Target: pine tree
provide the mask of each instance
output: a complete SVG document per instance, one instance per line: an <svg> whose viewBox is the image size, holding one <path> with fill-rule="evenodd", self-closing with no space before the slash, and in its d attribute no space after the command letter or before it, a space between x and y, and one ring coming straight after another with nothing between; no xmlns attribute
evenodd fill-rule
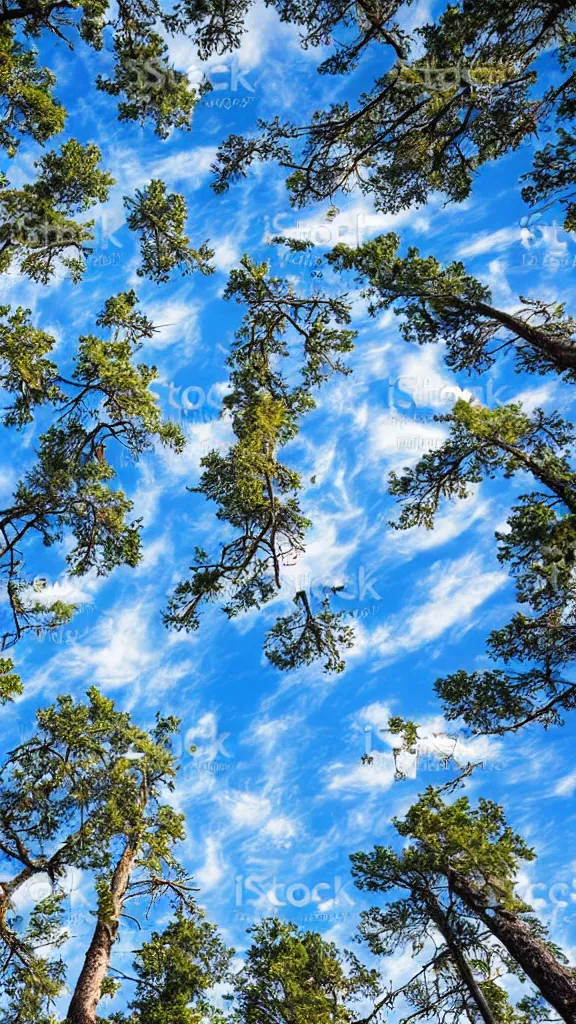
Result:
<svg viewBox="0 0 576 1024"><path fill-rule="evenodd" d="M112 975L120 981L136 981L135 992L129 1004L129 1012L113 1012L108 1019L111 1024L224 1024L224 1018L210 999L210 988L228 980L230 960L235 950L226 948L215 926L207 921L203 912L197 907L180 908L162 932L153 932L152 937L137 950L133 966L134 978L112 967Z"/></svg>
<svg viewBox="0 0 576 1024"><path fill-rule="evenodd" d="M372 198L377 209L390 212L425 203L432 192L441 192L451 201L463 201L469 194L477 168L517 148L553 119L573 116L574 79L570 71L574 51L570 25L574 15L574 3L542 3L487 0L472 5L466 2L446 6L432 22L407 35L399 18L399 1L356 3L354 10L337 2L321 5L278 4L283 19L301 24L303 45L332 42L333 38L345 38L317 68L322 75L343 75L355 69L360 60L374 68L375 79L352 106L347 99L315 112L306 124L283 123L279 117L258 124L258 134L251 137L232 135L219 147L214 188L220 193L246 174L256 161L273 161L285 169L291 201L297 208L357 189ZM535 162L550 169L546 183L551 194L565 183L556 168L570 166L571 152L555 145ZM546 50L553 50L560 83L546 88L540 84L537 59ZM526 198L531 201L540 195L541 182L538 178L532 193L527 185Z"/></svg>
<svg viewBox="0 0 576 1024"><path fill-rule="evenodd" d="M397 832L406 841L401 854L396 855L390 848L376 847L371 853L357 853L352 856L353 875L366 890L386 892L399 886L409 895L392 905L390 916L383 915L384 943L390 934L411 938L436 911L436 904L429 901L430 885L443 906L442 913L449 909L459 930L458 950L463 952L469 942L472 949L481 936L489 934L511 959L507 963L529 979L563 1021L573 1022L576 1011L576 971L568 966L565 956L549 939L545 928L515 891L516 873L523 862L534 860L534 853L506 821L502 808L481 797L476 808L471 808L467 796L447 805L434 788L430 787L408 811L404 820L393 819ZM490 1009L495 1019L506 1021L506 1015L498 1017L498 1000ZM495 993L488 985L484 994L489 1005ZM530 1011L530 1000L518 1009ZM439 917L435 923L441 934L442 921ZM376 914L376 928L381 918ZM480 971L485 974L481 958ZM366 923L370 928L370 915Z"/></svg>
<svg viewBox="0 0 576 1024"><path fill-rule="evenodd" d="M378 989L377 973L364 967L350 954L346 964L335 945L326 941L317 933L299 931L296 925L269 917L247 931L253 941L246 954L244 966L234 980L234 1000L231 1024L320 1024L351 1024L358 1019L353 1006L361 999L374 999Z"/></svg>
<svg viewBox="0 0 576 1024"><path fill-rule="evenodd" d="M442 1024L458 1024L460 1020L483 1021L487 1024L528 1024L529 1018L522 1014L522 1002L517 1009L512 1006L500 980L519 973L517 966L494 942L489 931L479 921L472 919L466 907L450 890L443 876L429 867L427 856L411 847L399 853L388 847L379 847L369 855L357 854L352 858L355 881L359 889L387 896L398 893L396 898L362 912L358 935L376 957L385 957L409 950L416 963L413 976L395 989L392 985L381 1001L382 1008L393 1010L407 1003L407 1011L399 1021L438 1021Z"/></svg>
<svg viewBox="0 0 576 1024"><path fill-rule="evenodd" d="M400 240L398 235L390 232L354 249L339 243L326 258L337 271L356 270L358 282L365 285L364 295L369 298L371 315L390 309L401 318L400 331L404 340L421 345L446 342L445 362L451 370L472 374L488 371L508 350L514 353L517 370L540 374L553 371L569 382L576 379L576 320L565 312L565 304L544 302L536 298L519 298L519 308L513 312L495 307L488 287L467 273L462 261L453 262L444 267L433 256L422 257L416 247L410 247L404 257L399 255Z"/></svg>
<svg viewBox="0 0 576 1024"><path fill-rule="evenodd" d="M299 474L277 460L278 450L296 436L302 415L315 406L312 391L334 373L347 371L340 357L351 349L354 333L345 327L349 321L348 307L340 300L317 295L307 298L299 297L289 283L270 275L266 264L256 265L246 256L231 274L224 298L246 303L248 309L228 361L231 368L231 391L223 400L224 413L230 416L236 441L224 455L214 450L202 458L203 473L197 490L218 504L217 518L233 528L233 537L223 545L217 558L197 547L190 578L177 585L164 620L176 630L195 630L199 626L198 610L204 601L219 601L229 618L266 603L281 590L283 567L293 565L304 549L304 537L310 523L302 514L297 497L301 484ZM341 651L351 645L352 635L341 614L331 612L327 603L315 612L306 593L297 592L295 613L280 619L267 635L264 649L271 663L282 668L294 668L322 657L327 671L343 669ZM294 338L302 351L299 380L292 385L282 366L288 359L290 341Z"/></svg>
<svg viewBox="0 0 576 1024"><path fill-rule="evenodd" d="M159 1019L145 1014L148 973L164 963L166 996L186 982L198 996L208 984L213 964L220 972L227 956L219 940L195 909L191 883L175 855L174 846L184 838L183 817L164 801L164 794L174 786L177 764L168 741L178 726L176 718L157 715L154 727L146 732L133 724L128 714L117 710L113 702L91 687L86 703L75 702L71 696L59 697L54 705L37 713L37 732L8 755L3 768L0 792L0 853L5 876L0 885L0 968L10 1003L0 1011L2 1022L12 1022L14 1007L27 1006L26 1024L44 1023L55 999L63 994L67 968L58 950L67 936L62 930L65 893L62 879L72 866L94 873L95 883L94 928L82 968L73 988L65 1024L96 1024L100 999L117 988L109 974L114 945L124 917L141 914L159 899L168 897L178 914L163 939L155 935L138 955L142 983L136 994L142 1022ZM23 933L11 920L10 911L15 894L35 876L49 876L53 894L37 905ZM183 956L180 976L172 948L177 944ZM46 945L53 945L52 956L44 957Z"/></svg>
<svg viewBox="0 0 576 1024"><path fill-rule="evenodd" d="M71 374L65 377L50 357L56 339L32 325L28 310L0 308L0 386L12 402L5 413L4 424L19 430L32 420L38 409L47 409L52 417L39 439L35 461L19 482L8 506L0 510L0 556L11 619L3 628L2 647L10 646L26 632L56 628L69 620L74 608L59 601L49 604L42 600L41 581L33 585L24 559L23 544L27 545L26 560L30 558L30 540L37 539L43 547L54 545L68 530L76 542L67 555L68 572L79 577L92 570L104 575L120 564L136 565L140 558L140 521L130 519L132 503L112 485L116 472L110 459L111 453L127 452L135 460L157 441L179 452L184 445L184 438L177 424L163 421L156 398L148 388L157 375L156 369L133 361L144 340L153 336L156 327L137 309L137 296L131 291L109 298L95 323L105 334L81 336ZM8 696L3 684L2 697Z"/></svg>
<svg viewBox="0 0 576 1024"><path fill-rule="evenodd" d="M497 533L499 560L508 565L516 584L518 601L532 613L517 612L509 624L491 634L488 643L489 656L506 667L469 674L462 670L436 682L436 688L444 702L444 712L449 719L462 718L479 731L502 732L537 720L546 725L562 721L561 712L576 705L576 686L563 674L573 662L576 595L574 578L576 491L576 475L573 468L573 431L571 425L557 415L537 410L530 417L516 404L491 410L459 400L449 415L436 418L451 425L447 442L400 475L392 473L390 489L403 506L395 526L401 529L422 525L431 530L438 509L444 500L465 498L480 481L500 475L510 478L520 473L531 475L539 489L521 496L511 510L506 531Z"/></svg>

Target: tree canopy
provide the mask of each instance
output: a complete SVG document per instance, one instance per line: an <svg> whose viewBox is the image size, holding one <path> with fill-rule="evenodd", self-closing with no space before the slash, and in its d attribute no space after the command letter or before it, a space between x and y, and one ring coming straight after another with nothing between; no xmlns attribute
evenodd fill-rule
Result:
<svg viewBox="0 0 576 1024"><path fill-rule="evenodd" d="M348 329L349 311L344 301L316 294L308 298L297 296L290 283L271 275L266 264L257 265L244 256L239 269L231 272L224 298L244 303L248 308L229 359L231 392L222 400L236 439L225 455L213 450L202 459L203 473L197 490L218 504L217 518L233 527L237 535L221 546L218 561L198 547L190 578L177 585L164 620L177 630L198 628L198 609L204 600L221 600L224 613L231 617L267 603L282 587L282 568L293 563L304 548L304 535L311 523L302 513L296 496L302 485L299 475L277 459L277 451L296 436L302 415L315 406L312 392L334 373L348 372L340 356L351 350L354 332ZM297 611L279 620L266 636L265 651L270 661L279 668L294 668L322 657L327 671L343 669L342 650L351 646L352 632L341 614L331 612L327 601L315 615L307 595L300 591L295 598ZM288 361L291 338L296 340L302 357L295 382L280 367Z"/></svg>
<svg viewBox="0 0 576 1024"><path fill-rule="evenodd" d="M576 1020L576 971L519 891L518 874L536 855L499 804L481 795L476 804L452 793L472 765L443 792L430 786L394 824L400 842L351 856L355 884L381 901L361 914L358 936L370 955L370 965L314 932L272 917L252 926L241 962L195 900L197 889L183 863L187 828L174 792L179 765L171 744L180 722L159 712L142 726L92 686L83 701L63 693L37 714L35 731L5 755L0 770L0 1023L19 1024L377 1024L391 1010L402 1022L525 1024ZM491 0L450 4L412 31L401 0L266 0L282 21L298 27L302 48L323 47L318 73L337 85L360 69L370 80L358 97L339 95L302 123L259 119L254 132L220 140L213 167L216 196L267 162L283 169L292 207L329 201L332 218L342 197L355 193L389 216L437 200L458 204L470 198L478 171L533 141L537 151L520 179L521 197L531 207L559 202L567 231L576 227L574 2ZM24 306L0 305L0 381L4 426L11 433L37 427L35 446L0 517L0 566L5 594L0 649L68 623L75 606L46 596L39 548L62 547L69 575L104 574L140 563L142 522L116 479L119 452L135 461L158 446L180 453L185 432L163 417L152 386L158 369L137 360L157 331L131 286L109 297L90 315L95 331L75 339L61 358L57 340ZM175 631L196 631L209 602L234 619L282 600L285 571L303 555L312 522L302 501L303 480L284 455L326 382L350 372L347 358L356 343L351 299L302 287L246 254L232 271L222 297L245 312L228 356L229 386L222 409L234 439L227 450L205 454L195 491L214 504L220 531L207 550L196 544L188 576L174 585L163 619ZM576 704L576 683L569 678L574 661L576 514L573 425L559 413L459 400L439 421L449 432L442 444L390 478L389 491L401 505L395 529L433 528L446 502L468 498L486 481L501 479L521 488L496 539L498 557L514 579L519 610L486 641L495 668L453 672L435 683L445 716L478 732L503 734L536 722L557 725ZM0 142L9 166L28 143L41 148L67 127L56 72L40 62L39 44L48 41L113 53L94 80L95 89L116 99L119 120L150 128L161 141L192 128L194 107L211 85L176 67L170 44L179 40L202 61L236 52L242 45L251 0L106 3L102 0L7 0L0 14ZM443 262L388 233L356 247L339 244L326 256L329 268L360 283L371 314L394 311L405 342L442 345L449 370L482 374L511 355L518 372L576 380L575 321L563 300L528 293L505 308L462 261ZM92 248L95 208L109 199L116 184L96 143L69 139L0 177L0 273L17 273L42 289L66 275L80 286ZM156 175L123 198L127 227L137 235L140 252L133 274L155 285L215 271L211 242L190 240L186 199ZM264 652L272 667L291 672L319 661L325 672L342 673L355 634L330 599L340 588L325 586L322 599L302 587L265 634ZM74 869L89 877L91 934L77 976L69 975L64 883ZM144 932L129 974L117 966L116 945L129 918ZM23 684L10 657L0 659L0 704L20 696ZM16 896L42 876L51 892L33 904L24 921L15 914ZM386 958L399 950L415 961L407 981L385 985ZM394 715L389 730L411 748L417 737L416 723ZM277 236L273 241L298 252L311 244Z"/></svg>

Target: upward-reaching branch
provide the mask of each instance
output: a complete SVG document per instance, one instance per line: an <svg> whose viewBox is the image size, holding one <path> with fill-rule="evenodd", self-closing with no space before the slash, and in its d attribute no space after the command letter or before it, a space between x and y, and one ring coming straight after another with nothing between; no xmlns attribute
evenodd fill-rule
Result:
<svg viewBox="0 0 576 1024"><path fill-rule="evenodd" d="M225 296L246 303L249 308L229 359L232 390L224 399L225 414L230 416L236 440L225 456L214 450L202 459L203 475L196 489L218 504L217 517L233 528L235 536L221 545L219 555L211 556L198 547L190 578L177 586L164 620L175 629L197 629L201 602L219 600L229 618L269 601L281 588L283 567L293 565L304 549L304 536L310 522L303 516L296 496L301 486L299 475L278 460L278 450L298 433L300 416L315 406L311 391L335 372L347 372L340 356L351 349L354 333L341 325L349 322L348 306L342 301L317 294L309 298L298 297L288 283L270 276L266 264L256 265L244 256L239 269L232 272ZM316 619L307 603L302 641L294 644L292 618L280 621L274 628L266 650L273 664L293 667L325 655L327 669L342 668L338 650L350 643L350 630L326 607ZM291 384L282 364L288 361L291 340L302 351L298 382ZM290 653L284 657L279 650L284 646ZM314 639L312 645L303 635Z"/></svg>
<svg viewBox="0 0 576 1024"><path fill-rule="evenodd" d="M576 380L576 320L565 313L565 305L521 297L517 311L503 310L494 306L489 288L467 273L462 262L453 262L444 267L433 257L422 258L415 247L410 247L404 257L399 256L400 238L391 232L355 248L340 244L326 257L338 271L355 270L359 281L365 285L364 293L370 300L370 313L392 308L401 318L400 331L406 341L422 344L442 342L446 343L446 363L452 369L478 373L487 370L508 350L513 350L518 368L532 373L557 372L568 380Z"/></svg>
<svg viewBox="0 0 576 1024"><path fill-rule="evenodd" d="M44 1006L45 1000L62 993L65 965L55 959L51 976L55 990L46 987L41 952L36 953L32 937L21 936L5 922L13 895L35 874L47 874L53 884L53 896L41 908L43 934L58 938L63 895L60 880L72 866L96 872L98 899L95 930L71 1000L68 1021L94 1024L115 936L135 871L138 883L137 899L168 892L179 901L189 902L187 879L172 852L173 845L183 838L182 816L161 801L163 791L172 788L177 765L167 743L178 724L177 719L157 717L156 726L147 733L133 725L128 714L116 710L113 703L91 688L86 704L61 696L53 706L37 713L38 733L11 752L2 770L0 793L0 851L9 876L0 886L0 952L4 976L14 1000L20 990Z"/></svg>
<svg viewBox="0 0 576 1024"><path fill-rule="evenodd" d="M5 323L0 323L0 386L14 401L5 413L5 424L21 427L31 420L38 406L47 406L53 413L52 422L40 437L36 460L17 486L9 504L0 511L0 567L7 591L11 620L4 624L0 637L3 648L17 641L25 631L39 631L67 622L73 609L61 603L43 601L41 580L33 587L25 571L23 550L35 536L46 546L54 544L69 530L76 542L67 555L69 572L81 576L93 568L102 575L120 564L136 565L140 557L140 522L128 520L132 505L123 492L110 487L116 473L105 452L126 452L135 460L158 440L165 445L180 451L185 441L177 425L162 420L156 397L148 389L157 375L156 368L133 362L143 340L154 335L154 325L139 312L134 291L111 297L95 323L109 333L108 339L89 334L80 338L75 365L66 377L48 357L55 339L31 325L27 311L2 308Z"/></svg>

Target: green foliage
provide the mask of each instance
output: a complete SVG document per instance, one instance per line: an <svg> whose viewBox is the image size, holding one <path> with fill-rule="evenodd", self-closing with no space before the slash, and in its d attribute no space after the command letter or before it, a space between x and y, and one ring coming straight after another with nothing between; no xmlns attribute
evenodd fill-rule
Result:
<svg viewBox="0 0 576 1024"><path fill-rule="evenodd" d="M450 369L481 373L493 366L498 356L510 349L515 353L517 369L537 373L553 370L572 380L576 376L575 320L565 314L565 305L520 297L521 307L514 313L494 307L489 288L467 273L463 262L453 262L444 267L433 257L422 258L417 248L410 246L405 257L399 256L400 238L390 232L354 249L340 243L326 258L338 271L355 270L359 281L366 285L363 294L370 299L371 315L391 308L401 317L400 332L404 339L421 345L441 342L446 344L445 360Z"/></svg>
<svg viewBox="0 0 576 1024"><path fill-rule="evenodd" d="M410 720L405 720L398 716L391 716L388 722L388 730L394 735L401 737L403 743L403 747L411 753L416 753L417 735L418 728L417 724Z"/></svg>
<svg viewBox="0 0 576 1024"><path fill-rule="evenodd" d="M532 170L521 179L530 182L522 190L523 199L532 206L551 205L558 199L566 212L564 226L567 231L575 230L576 222L576 170L575 155L576 139L573 125L576 114L576 95L574 77L572 73L552 97L558 100L556 114L557 126L556 139L537 151L534 157ZM565 38L559 54L559 62L563 71L572 68L576 51L576 46L573 32Z"/></svg>
<svg viewBox="0 0 576 1024"><path fill-rule="evenodd" d="M226 948L215 927L207 922L202 911L195 907L190 909L179 908L173 919L161 933L156 932L136 953L133 969L138 979L135 994L131 1001L129 1014L115 1013L108 1019L115 1024L200 1024L216 1019L208 998L209 989L226 980L230 961L235 950Z"/></svg>
<svg viewBox="0 0 576 1024"><path fill-rule="evenodd" d="M14 697L22 693L23 689L22 683L19 675L13 671L14 665L11 658L0 658L0 704L4 704L13 700Z"/></svg>
<svg viewBox="0 0 576 1024"><path fill-rule="evenodd" d="M304 536L310 522L303 516L296 496L301 486L299 475L277 459L278 450L297 435L300 417L315 405L311 391L335 372L347 372L340 356L351 350L354 333L340 325L350 322L346 303L314 294L311 298L299 298L288 283L270 276L266 264L256 265L244 256L240 269L232 271L225 296L247 304L249 310L238 333L230 360L232 389L223 402L225 413L230 416L236 440L226 454L213 451L202 459L203 473L197 490L218 504L217 517L236 532L222 547L217 559L197 549L191 577L177 585L164 620L177 630L198 628L198 609L203 600L222 600L225 612L230 618L268 602L280 589L282 567L291 564L304 549ZM350 631L324 607L319 616L289 617L275 626L267 641L267 654L274 664L287 667L312 661L312 657L325 656L328 669L340 669L339 646L350 646ZM292 387L281 366L288 361L291 338L302 347L300 378Z"/></svg>
<svg viewBox="0 0 576 1024"><path fill-rule="evenodd" d="M138 275L148 277L157 283L168 281L172 270L179 269L184 276L197 268L204 274L211 274L215 268L208 263L215 253L204 242L198 251L190 247L188 237L183 233L187 215L186 203L183 196L175 193L167 194L165 183L154 178L143 191L137 190L135 199L125 198L125 206L128 212L127 221L130 228L140 233L142 260L142 265L137 271Z"/></svg>
<svg viewBox="0 0 576 1024"><path fill-rule="evenodd" d="M338 673L344 671L345 663L342 652L353 647L354 633L352 628L344 623L346 612L338 613L332 612L328 595L323 599L320 611L314 615L306 591L299 591L293 600L298 610L287 616L278 618L273 627L267 632L263 650L273 666L283 670L291 671L312 663L319 658L324 658L324 671Z"/></svg>
<svg viewBox="0 0 576 1024"><path fill-rule="evenodd" d="M160 33L189 35L194 25L205 21L204 5L177 4L172 10L156 0L143 5L130 1L113 10L107 0L66 0L48 5L40 0L26 0L6 7L0 19L3 35L0 75L0 89L7 111L4 132L10 151L14 152L13 131L28 133L41 142L63 128L64 113L50 95L55 81L52 73L36 66L34 52L22 50L13 40L10 25L16 25L24 35L32 38L48 33L67 40L73 46L75 34L96 51L102 50L106 31L111 31L114 56L114 71L111 79L97 74L96 87L119 98L119 118L125 120L152 123L157 135L165 139L173 128L189 129L197 94L184 73L176 70L169 57L167 44Z"/></svg>
<svg viewBox="0 0 576 1024"><path fill-rule="evenodd" d="M165 808L159 802L163 787L172 788L176 770L175 761L166 744L166 739L178 726L177 719L157 717L156 726L148 733L132 724L127 713L116 710L114 703L92 687L87 693L88 702L79 704L70 696L59 697L53 705L37 713L37 734L12 751L3 773L0 809L0 825L5 854L22 873L3 886L11 892L34 874L44 872L55 880L63 874L66 867L74 865L95 869L107 869L113 864L115 855L112 839L141 831L140 846L147 849L166 828L162 815ZM176 815L170 824L174 840L181 838L181 815ZM41 850L55 844L55 851L48 856ZM31 851L27 862L25 854L28 847Z"/></svg>
<svg viewBox="0 0 576 1024"><path fill-rule="evenodd" d="M569 462L570 449L574 436L570 425L556 414L548 415L538 409L531 417L522 412L521 405L513 404L490 409L459 399L449 415L435 417L436 421L450 423L450 436L440 448L424 455L417 465L400 476L394 472L390 474L390 492L404 503L397 523L391 524L400 530L421 524L431 529L442 498L467 498L471 486L486 478L493 478L500 471L506 479L521 471L528 471L571 511L576 512L576 488Z"/></svg>
<svg viewBox="0 0 576 1024"><path fill-rule="evenodd" d="M533 182L522 189L522 197L533 206L539 205L548 199L550 206L559 194L566 213L564 226L567 231L574 231L576 227L576 201L574 197L576 193L576 136L563 128L558 128L558 142L548 144L535 154L531 172L523 177Z"/></svg>
<svg viewBox="0 0 576 1024"><path fill-rule="evenodd" d="M361 966L355 957L347 956L348 964L344 964L335 944L327 942L317 933L299 931L296 925L269 917L247 931L254 937L242 970L235 978L235 1004L232 1020L242 1024L330 1024L351 1024L356 1018L353 1009L354 1002L363 997L372 997L378 992L377 973Z"/></svg>
<svg viewBox="0 0 576 1024"><path fill-rule="evenodd" d="M435 870L427 850L418 850L411 846L396 854L391 847L377 847L371 854L353 854L353 874L358 888L388 897L383 906L374 906L361 913L359 935L374 956L385 957L408 951L417 962L413 976L397 988L390 987L380 1004L390 1010L404 999L411 1011L398 1019L402 1022L440 1020L447 1024L457 1024L461 1019L486 1020L486 1010L491 1011L494 1024L525 1023L512 1006L499 979L509 973L520 974L517 965L494 945L482 922L471 917L466 907L451 893L443 875Z"/></svg>
<svg viewBox="0 0 576 1024"><path fill-rule="evenodd" d="M64 109L53 97L52 90L55 84L55 76L46 68L37 66L35 51L24 47L16 38L12 25L0 23L0 101L2 113L0 124L0 146L5 149L10 157L14 156L18 148L21 136L28 136L40 144L63 130L66 116Z"/></svg>
<svg viewBox="0 0 576 1024"><path fill-rule="evenodd" d="M391 716L388 721L387 729L393 736L398 736L401 742L399 746L395 746L392 751L396 767L395 770L395 778L398 782L406 777L405 773L400 766L399 759L400 755L407 753L412 757L417 756L418 750L418 724L410 720L405 720L400 716Z"/></svg>
<svg viewBox="0 0 576 1024"><path fill-rule="evenodd" d="M414 840L416 851L430 858L430 863L443 873L455 865L461 874L473 877L477 886L487 891L492 887L501 906L511 911L523 909L526 905L514 893L516 873L521 864L535 859L535 853L507 823L503 809L492 801L480 798L476 808L471 808L469 799L463 796L450 804L445 803L433 788L429 787L426 792L408 811L404 820L394 819L394 824L400 836Z"/></svg>
<svg viewBox="0 0 576 1024"><path fill-rule="evenodd" d="M6 410L3 419L4 425L20 428L33 420L33 410L39 405L57 401L62 394L55 381L57 370L55 363L45 357L51 350L54 344L54 338L30 323L30 310L23 310L20 306L12 313L10 306L0 306L0 386L4 393L15 396L13 405Z"/></svg>
<svg viewBox="0 0 576 1024"><path fill-rule="evenodd" d="M0 557L7 579L8 600L13 622L3 635L3 645L17 640L26 629L38 632L67 623L73 609L59 602L46 603L40 587L30 587L23 572L22 541L37 536L45 547L53 545L70 533L75 542L66 556L70 573L82 575L94 568L102 575L122 564L136 565L140 558L140 522L129 520L132 504L122 492L111 487L116 473L106 455L107 447L129 453L134 460L158 442L179 452L185 441L178 425L163 421L157 399L148 388L157 376L156 368L133 362L143 340L154 335L154 325L137 310L137 296L131 291L109 298L95 323L110 336L85 335L80 338L74 367L69 377L63 377L54 363L45 357L54 345L54 339L30 325L28 312L20 309L10 315L7 306L1 311L8 320L0 326L0 381L16 399L6 414L6 423L21 426L30 420L36 406L48 405L53 413L53 420L40 437L35 462L19 482L8 506L0 511Z"/></svg>
<svg viewBox="0 0 576 1024"><path fill-rule="evenodd" d="M6 178L0 179L0 272L6 272L13 264L33 280L46 285L60 264L69 272L74 281L78 281L86 267L86 257L92 250L88 244L93 238L91 230L94 221L77 222L73 217L93 205L106 200L110 187L114 182L110 174L99 168L100 152L97 146L90 143L85 146L73 139L62 145L59 152L49 152L34 163L40 172L34 182L17 189L10 187Z"/></svg>
<svg viewBox="0 0 576 1024"><path fill-rule="evenodd" d="M357 189L370 196L378 208L390 213L426 202L432 192L440 192L455 202L468 197L477 167L517 148L558 104L562 86L538 98L536 59L556 39L567 45L559 53L567 55L573 5L518 3L514 0L485 0L480 4L452 4L432 22L416 30L410 38L395 22L400 4L357 4L354 12L338 3L306 8L296 15L294 3L280 6L284 19L306 25L303 43L329 41L354 24L360 31L319 66L320 73L341 74L355 67L360 57L372 58L376 74L373 86L362 93L354 106L344 101L316 111L307 124L299 125L279 120L258 123L256 137L230 136L219 148L214 189L223 193L233 181L245 176L253 162L271 160L287 170L287 185L292 203L298 207ZM382 74L381 68L391 61L393 65ZM409 60L418 48L420 56Z"/></svg>
<svg viewBox="0 0 576 1024"><path fill-rule="evenodd" d="M9 873L0 886L0 949L12 1001L28 1000L36 1015L29 1018L35 1023L45 1019L39 1014L63 988L65 971L61 961L43 958L47 939L57 948L67 936L59 930L63 895L59 881L72 866L96 872L98 903L94 934L116 934L122 909L127 898L140 900L169 893L175 898L187 900L185 877L171 849L184 837L182 816L161 802L167 788L172 790L177 767L167 741L178 726L177 719L157 717L155 726L147 732L132 724L128 713L117 711L113 702L91 687L86 704L75 702L71 696L59 697L53 706L37 713L37 733L10 753L2 769L0 790L0 848ZM53 884L53 896L37 905L26 934L22 937L5 922L12 896L35 875L47 875ZM133 884L129 877L136 868L139 872Z"/></svg>
<svg viewBox="0 0 576 1024"><path fill-rule="evenodd" d="M539 491L522 495L511 510L506 531L497 533L499 560L508 565L516 583L518 600L533 613L516 612L509 624L489 635L488 654L506 667L472 672L460 670L435 683L448 719L462 719L477 731L504 732L538 720L546 726L562 722L561 712L576 707L576 686L563 676L563 670L573 662L575 653L576 582L574 576L576 513L576 477L572 463L574 437L571 426L556 414L546 416L540 409L528 417L517 404L491 410L459 400L449 416L437 418L451 424L450 436L442 447L426 455L402 476L391 474L391 490L404 504L396 528L405 529L419 524L431 529L442 499L467 497L471 486L500 473L505 477L529 472L539 485Z"/></svg>
<svg viewBox="0 0 576 1024"><path fill-rule="evenodd" d="M6 905L2 905L0 921L0 969L3 980L3 1002L0 1008L0 1024L14 1024L15 1020L29 1024L58 1024L57 1018L52 1015L51 1008L64 988L65 974L65 963L58 951L69 937L62 927L65 894L60 893L51 895L37 903L31 911L27 926L23 934L19 934L5 918ZM51 947L52 957L46 957L46 946Z"/></svg>
<svg viewBox="0 0 576 1024"><path fill-rule="evenodd" d="M502 807L481 797L474 809L466 796L447 805L433 787L429 787L402 819L392 819L403 842L400 854L389 847L376 846L372 852L352 855L352 874L361 889L386 895L400 890L400 897L362 914L360 932L375 955L388 955L400 945L410 945L414 957L422 952L426 963L408 984L387 995L391 1006L401 994L416 1008L415 1018L427 1021L432 1014L449 1012L441 1019L456 1022L459 1000L481 1009L469 1018L497 1024L528 1024L542 1019L539 1012L540 998L525 997L514 1010L497 978L505 971L530 979L563 1020L569 1021L576 996L576 979L561 950L549 938L546 929L516 892L516 875L524 863L532 861L536 854L507 823ZM426 984L426 971L433 971L431 986ZM456 987L449 982L461 975ZM436 932L445 942L439 947ZM483 1000L488 1004L483 1013L480 1004Z"/></svg>
<svg viewBox="0 0 576 1024"><path fill-rule="evenodd" d="M135 37L131 26L119 30L114 39L114 52L115 62L114 77L110 79L99 75L96 81L97 87L110 95L124 97L118 104L119 121L135 121L143 125L149 120L154 124L155 134L164 139L168 138L173 129L191 130L193 112L198 98L196 90L191 87L186 74L175 69L168 58L168 48L162 37L148 26ZM160 4L153 4L157 12L161 11Z"/></svg>

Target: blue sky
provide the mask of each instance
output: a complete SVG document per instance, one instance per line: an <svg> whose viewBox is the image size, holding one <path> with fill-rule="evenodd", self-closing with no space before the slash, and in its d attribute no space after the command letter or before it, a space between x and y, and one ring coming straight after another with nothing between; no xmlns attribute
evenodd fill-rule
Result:
<svg viewBox="0 0 576 1024"><path fill-rule="evenodd" d="M394 532L386 525L394 510L386 491L387 473L409 463L444 436L445 427L431 418L471 389L487 405L513 400L571 415L571 392L553 377L519 376L505 360L482 379L451 374L443 365L442 346L417 349L401 341L393 314L370 319L354 285L315 262L338 240L352 244L388 230L442 259L460 258L493 289L494 303L512 307L519 294L568 301L576 258L576 236L563 232L561 212L551 208L527 225L517 177L530 166L531 145L481 171L470 201L444 208L438 196L423 209L380 215L358 194L342 198L337 218L326 222L327 206L291 211L280 171L265 165L221 198L211 192L209 167L219 140L272 115L297 120L334 98L357 95L376 69L369 61L345 82L316 75L319 51L301 51L296 32L260 6L249 13L247 35L237 56L216 61L207 69L216 87L197 108L193 131L161 142L150 131L117 122L113 100L86 87L111 57L51 44L41 51L55 68L69 114L66 135L97 142L117 182L107 203L96 209L96 241L83 286L59 278L44 289L12 275L1 280L1 301L31 307L36 322L58 338L58 358L65 366L79 334L90 331L106 297L134 286L146 313L163 328L142 353L160 369L155 389L166 415L179 420L189 439L183 456L156 453L131 466L116 462L118 477L144 520L144 560L138 569L69 581L62 570L66 547L29 553L28 570L48 578L47 594L78 602L82 609L66 631L42 643L28 638L15 651L25 683L24 699L0 711L5 749L29 733L34 712L63 691L81 695L93 682L145 726L159 709L182 717L183 767L173 800L187 815L189 837L180 854L202 889L198 898L230 943L243 950L246 927L260 915L275 912L319 930L342 945L349 943L366 898L349 882L348 853L394 839L390 818L405 811L424 786L447 779L433 755L455 749L459 758L485 761L465 787L473 799L484 794L504 803L511 821L535 847L539 857L520 878L522 892L554 929L555 939L576 954L576 890L573 722L545 733L537 728L503 740L472 738L443 724L433 692L434 680L456 669L485 666L485 636L511 616L515 593L497 559L493 537L525 479L483 483L467 501L444 508L434 531ZM350 377L329 382L284 458L304 475L303 509L314 522L305 556L285 573L283 596L266 610L229 622L216 607L204 611L200 632L190 636L167 633L160 616L173 585L184 576L195 546L215 541L219 528L212 505L185 490L198 482L200 458L211 448L228 445L231 428L218 414L227 379L225 360L243 309L221 299L228 273L246 251L308 291L320 282L332 291L350 290L358 336ZM268 666L260 652L264 631L303 583L318 597L324 586L347 584L338 604L353 616L358 638L343 675L326 678L319 666L285 676ZM195 275L158 286L138 279L136 242L124 223L123 197L158 176L188 200L192 244L209 238L218 270L210 279ZM421 762L395 783L391 741L385 728L390 712L421 721ZM89 931L90 877L70 875L71 979ZM0 466L2 498L34 456L34 426L19 437L5 435L11 456ZM267 243L268 233L312 238L315 255L303 263ZM31 179L37 150L24 144L9 176L15 182ZM178 67L198 76L195 54L181 43L170 45ZM385 977L402 980L411 963L402 951L382 968ZM126 928L116 955L126 957L141 937ZM22 912L39 896L42 881L20 896ZM423 3L410 8L411 23L429 16ZM375 756L372 766L359 761L366 748Z"/></svg>

